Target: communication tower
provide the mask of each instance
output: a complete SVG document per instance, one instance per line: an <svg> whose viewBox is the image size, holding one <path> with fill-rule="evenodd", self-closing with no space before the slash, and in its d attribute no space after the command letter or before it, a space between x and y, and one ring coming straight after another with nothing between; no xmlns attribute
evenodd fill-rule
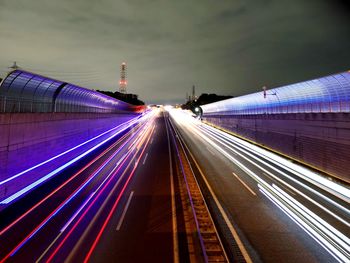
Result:
<svg viewBox="0 0 350 263"><path fill-rule="evenodd" d="M124 61L121 65L120 70L120 74L119 91L121 93L126 94L127 80L127 74L126 76L127 67L125 62Z"/></svg>

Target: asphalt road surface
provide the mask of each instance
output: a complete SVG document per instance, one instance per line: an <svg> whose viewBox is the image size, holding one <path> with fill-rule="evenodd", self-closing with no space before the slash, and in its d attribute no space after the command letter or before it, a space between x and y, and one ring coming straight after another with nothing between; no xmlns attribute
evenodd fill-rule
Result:
<svg viewBox="0 0 350 263"><path fill-rule="evenodd" d="M1 211L1 224L0 241L1 247L0 254L1 262L60 262L64 261L71 262L172 262L174 258L174 236L172 216L172 198L170 186L170 168L168 142L163 114L156 112L130 130L86 160L74 165L7 208Z"/></svg>
<svg viewBox="0 0 350 263"><path fill-rule="evenodd" d="M182 214L175 200L177 189L174 149L169 139L172 127L176 129L187 147L187 153L228 254L232 256L237 246L243 253L247 262L322 262L349 261L349 237L350 233L349 190L292 162L204 124L181 111L171 109L169 118L168 113L156 110L149 113L129 129L77 162L64 169L54 177L17 200L0 212L0 262L187 262L186 247L181 218ZM171 125L166 125L166 117L170 120Z"/></svg>
<svg viewBox="0 0 350 263"><path fill-rule="evenodd" d="M349 188L345 187L334 190L338 185L326 185L333 182L285 159L223 132L209 126L178 110L171 110L172 122L179 131L202 172L200 181L207 194L207 202L218 211L217 203L222 207L239 236L239 240L244 244L252 261L275 262L331 262L340 261L349 262L349 239L350 233ZM223 226L226 244L232 235L228 229ZM339 250L327 247L331 242L336 248L341 247ZM222 217L217 213L214 217L220 222ZM214 203L212 193L217 198L218 202ZM305 231L311 231L310 235Z"/></svg>

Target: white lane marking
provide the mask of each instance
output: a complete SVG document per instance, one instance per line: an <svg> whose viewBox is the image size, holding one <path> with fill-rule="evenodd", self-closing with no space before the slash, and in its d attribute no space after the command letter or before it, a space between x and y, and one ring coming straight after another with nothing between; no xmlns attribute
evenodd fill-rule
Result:
<svg viewBox="0 0 350 263"><path fill-rule="evenodd" d="M249 151L272 162L294 174L306 180L327 191L329 191L334 195L350 204L350 191L348 188L334 182L329 181L327 178L320 175L306 168L296 164L292 162L292 161L277 155L275 153L267 151L267 150L238 138L231 135L226 134L221 131L215 130L222 134L226 138L232 142L236 144L238 143L240 147Z"/></svg>
<svg viewBox="0 0 350 263"><path fill-rule="evenodd" d="M41 260L53 245L62 234L67 228L70 224L76 217L78 215L88 202L89 202L96 192L97 191L94 191L83 204L74 214L71 218L64 226L60 231L59 235L57 235L57 236L50 244L36 261L36 263L40 262Z"/></svg>
<svg viewBox="0 0 350 263"><path fill-rule="evenodd" d="M278 185L278 186L283 188L285 190L291 194L295 196L296 194L296 193L289 189L285 186L281 184ZM273 177L272 177L266 173L262 173L267 177L270 178L273 182L275 181Z"/></svg>
<svg viewBox="0 0 350 263"><path fill-rule="evenodd" d="M191 152L188 148L186 144L184 144L198 169L204 181L212 196L214 201L220 212L231 233L231 234L236 242L243 256L247 263L253 263L252 259L250 257L237 232L230 221L228 216L218 200L218 199L211 187L199 165Z"/></svg>
<svg viewBox="0 0 350 263"><path fill-rule="evenodd" d="M212 150L211 151L209 147L206 147L207 149L212 155L216 156L216 155Z"/></svg>
<svg viewBox="0 0 350 263"><path fill-rule="evenodd" d="M95 214L88 224L83 232L80 236L78 241L71 247L69 255L66 257L65 262L73 262L73 258L77 253L78 248L81 247L83 243L86 239L92 228L95 224L97 220L100 216L103 211L106 207L106 203L110 200L113 194L116 190L117 189L128 170L131 166L134 159L138 153L139 152L134 152L136 148L136 145L129 153L127 157L132 156L128 163L127 162L127 166L119 177L113 187L109 192L107 197L106 197L101 205L95 213ZM138 135L136 136L138 136L135 140L139 141L138 137L141 136L141 137L145 135L145 132L141 131L137 131ZM151 137L153 131L151 130L149 137ZM148 127L150 126L149 124Z"/></svg>
<svg viewBox="0 0 350 263"><path fill-rule="evenodd" d="M274 164L278 164L278 167L282 167L292 173L292 174L302 178L322 189L331 193L337 197L350 204L349 198L350 194L350 190L345 188L342 186L329 181L329 180L319 176L315 173L311 173L310 170L307 170L298 166L293 168L289 166L293 164L293 163L284 160L276 161L274 158L266 156L269 154L273 155L274 154L264 150L265 153L263 155L259 152L263 149L256 147L254 148L254 152L259 155L255 156L247 151L251 151L247 146L245 146L239 150L245 153L245 154L262 163L268 167L276 171L285 177L302 186L307 190L323 198L340 209L341 209L347 213L350 211L345 208L338 203L327 197L317 191L313 190L310 186L303 184L296 179L288 175L282 171L260 158L263 156L267 157L269 161L273 162ZM239 152L239 154L240 156L259 167L254 160L253 162ZM241 147L243 145L243 141L240 144ZM300 173L299 169L304 170ZM254 144L249 146L254 147ZM274 155L275 158L279 156ZM232 143L229 144L233 145Z"/></svg>
<svg viewBox="0 0 350 263"><path fill-rule="evenodd" d="M265 185L265 186L258 184L261 192L276 205L318 243L340 262L348 262L350 254L348 252L350 248L349 243L350 239L348 238L339 231L330 225L325 221L288 194L276 185Z"/></svg>
<svg viewBox="0 0 350 263"><path fill-rule="evenodd" d="M211 187L208 182L195 159L194 160L192 155L192 158L196 164L197 167L201 174L203 179L209 190L222 216L229 229L239 248L243 256L247 263L253 263L252 259L251 259L238 234L229 219L228 216L219 202Z"/></svg>
<svg viewBox="0 0 350 263"><path fill-rule="evenodd" d="M261 170L268 174L283 185L288 185L288 187L314 204L340 221L349 227L350 223L348 221L338 216L334 213L317 202L305 194L289 184L285 182L277 176L273 174L263 167L256 162L252 160L240 153L239 154L240 156L257 167ZM313 189L309 186L304 184L291 176L288 175L282 171L271 165L261 160L259 161L262 162L268 167L276 171L282 175L305 189L322 198L348 214L350 213L350 210L344 207L340 204L327 197L321 193ZM204 135L197 133L198 135L202 136L203 139L207 141L215 147L219 151L230 160L237 165L243 170L247 172L247 174L252 176L252 178L255 178L258 182L262 180L259 176L254 173L235 158L230 155L217 144L208 137L204 137ZM245 153L254 159L259 160L258 158L249 153ZM220 140L211 136L215 140L219 143L225 145ZM235 151L234 149L231 150Z"/></svg>
<svg viewBox="0 0 350 263"><path fill-rule="evenodd" d="M119 165L124 159L126 157L127 153L125 153L122 157L122 159L121 157L115 166L116 167L120 166Z"/></svg>
<svg viewBox="0 0 350 263"><path fill-rule="evenodd" d="M143 165L144 165L147 159L148 155L148 153L146 153L143 163Z"/></svg>
<svg viewBox="0 0 350 263"><path fill-rule="evenodd" d="M150 142L151 145L153 142L153 137Z"/></svg>
<svg viewBox="0 0 350 263"><path fill-rule="evenodd" d="M176 210L175 197L174 182L172 166L172 156L171 152L170 143L169 133L168 131L169 127L166 121L165 116L164 114L163 114L166 127L167 136L168 140L169 164L170 176L171 189L171 193L172 217L173 237L173 247L174 259L174 263L179 263L179 250L178 245L177 226L177 219Z"/></svg>
<svg viewBox="0 0 350 263"><path fill-rule="evenodd" d="M130 195L128 199L125 207L122 213L121 217L117 226L116 231L119 231L121 227L125 217L127 210L129 206L134 193L134 191L131 191Z"/></svg>
<svg viewBox="0 0 350 263"><path fill-rule="evenodd" d="M233 171L232 173L238 180L244 187L245 185L245 187L252 195L256 196L256 193L243 181L237 176L239 175L236 175Z"/></svg>

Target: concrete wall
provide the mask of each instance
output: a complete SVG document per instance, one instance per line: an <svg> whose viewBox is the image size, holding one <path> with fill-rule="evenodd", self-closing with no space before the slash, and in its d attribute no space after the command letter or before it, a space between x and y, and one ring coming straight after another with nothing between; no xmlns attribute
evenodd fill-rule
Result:
<svg viewBox="0 0 350 263"><path fill-rule="evenodd" d="M114 114L92 113L18 113L16 114L0 114L0 181L50 158L87 140L137 116L136 114ZM16 182L21 184L23 182Z"/></svg>
<svg viewBox="0 0 350 263"><path fill-rule="evenodd" d="M239 135L289 156L300 161L308 164L348 182L350 182L350 114L346 113L312 113L308 114L303 114L249 115L227 116L205 116L203 120L231 131Z"/></svg>
<svg viewBox="0 0 350 263"><path fill-rule="evenodd" d="M0 152L5 151L11 151L42 142L51 141L66 136L84 133L85 134L84 138L87 138L106 129L106 128L113 127L115 123L119 123L127 120L137 115L129 114L113 114L91 113L21 113L17 114L0 114Z"/></svg>

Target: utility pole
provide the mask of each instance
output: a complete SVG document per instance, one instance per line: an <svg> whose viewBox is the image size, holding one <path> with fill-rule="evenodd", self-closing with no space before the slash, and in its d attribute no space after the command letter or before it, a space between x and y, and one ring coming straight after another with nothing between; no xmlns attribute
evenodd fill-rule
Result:
<svg viewBox="0 0 350 263"><path fill-rule="evenodd" d="M277 93L276 92L272 93L267 93L267 87L265 86L262 87L263 91L263 95L264 99L266 99L268 95L277 96Z"/></svg>
<svg viewBox="0 0 350 263"><path fill-rule="evenodd" d="M10 68L9 66L9 69L14 70L20 69L19 68L19 67L16 62L15 60L13 64Z"/></svg>
<svg viewBox="0 0 350 263"><path fill-rule="evenodd" d="M196 100L195 93L195 85L193 85L192 88L192 101Z"/></svg>

